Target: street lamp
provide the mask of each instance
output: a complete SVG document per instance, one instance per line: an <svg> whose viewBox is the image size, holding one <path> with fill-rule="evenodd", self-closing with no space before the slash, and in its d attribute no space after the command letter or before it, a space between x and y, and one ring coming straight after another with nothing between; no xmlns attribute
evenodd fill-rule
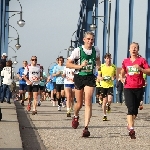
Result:
<svg viewBox="0 0 150 150"><path fill-rule="evenodd" d="M22 46L19 44L19 36L18 32L13 26L9 25L11 28L12 26L13 30L14 28L18 36L16 40L17 40L17 44L15 46L17 50ZM8 45L10 43L9 41Z"/></svg>
<svg viewBox="0 0 150 150"><path fill-rule="evenodd" d="M16 1L18 1L20 5L21 11L5 11L8 12L18 12L20 13L13 14L10 18L9 16L8 21L11 17L16 15L16 14L20 14L20 19L21 20L17 21L17 24L21 27L23 27L25 25L25 21L22 19L22 15L23 11L22 10L22 6L19 0Z"/></svg>
<svg viewBox="0 0 150 150"><path fill-rule="evenodd" d="M109 2L109 15L108 19L109 17L108 22L108 29L107 26L104 22L104 20L103 22L100 18L100 20L105 26L107 31L108 37L108 52L109 54L109 49L110 35L110 25L111 11L111 0L108 0ZM92 20L92 24L90 25L90 29L91 31L95 31L97 27L95 23L94 24L95 19L97 19L99 17L107 17L105 16L94 16L94 11L93 13ZM102 0L99 4L103 3L105 1L107 0L104 0L103 2Z"/></svg>
<svg viewBox="0 0 150 150"><path fill-rule="evenodd" d="M72 43L78 43L79 41L78 40L74 41L72 39L73 35L79 30L75 30L77 31L74 31L71 37L71 44L68 49L67 55L67 59L69 55L69 51L73 51L74 50L74 46L73 48ZM79 29L83 31L83 36L84 34L85 29Z"/></svg>
<svg viewBox="0 0 150 150"><path fill-rule="evenodd" d="M11 57L16 59L15 60L13 63L15 65L19 62L16 60L17 56L16 56Z"/></svg>

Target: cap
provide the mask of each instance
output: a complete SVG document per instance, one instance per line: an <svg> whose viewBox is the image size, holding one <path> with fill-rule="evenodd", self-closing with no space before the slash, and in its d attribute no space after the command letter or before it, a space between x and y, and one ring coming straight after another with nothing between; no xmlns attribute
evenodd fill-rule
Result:
<svg viewBox="0 0 150 150"><path fill-rule="evenodd" d="M7 56L7 54L5 53L3 53L2 56Z"/></svg>

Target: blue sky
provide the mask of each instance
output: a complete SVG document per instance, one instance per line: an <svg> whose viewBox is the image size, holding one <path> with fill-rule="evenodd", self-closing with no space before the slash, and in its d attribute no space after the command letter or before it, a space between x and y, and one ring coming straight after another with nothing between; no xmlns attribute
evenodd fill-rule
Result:
<svg viewBox="0 0 150 150"><path fill-rule="evenodd" d="M16 55L17 57L17 61L19 62L16 66L16 71L22 64L22 60L26 60L30 62L30 57L36 55L38 58L38 63L44 66L46 73L50 64L55 61L56 58L62 50L61 54L65 57L67 56L67 52L64 50L70 46L70 41L72 34L77 28L77 24L78 20L81 0L25 0L20 0L23 10L23 19L26 23L24 27L20 27L16 24L19 19L19 15L16 15L9 20L9 24L15 27L19 33L20 39L21 48L15 53L10 47L8 51L9 58ZM19 3L15 0L10 0L10 10L16 11L20 10ZM17 33L13 28L9 28L9 36L17 38ZM16 41L13 41L8 45L15 48ZM11 15L14 13L10 13L10 17Z"/></svg>

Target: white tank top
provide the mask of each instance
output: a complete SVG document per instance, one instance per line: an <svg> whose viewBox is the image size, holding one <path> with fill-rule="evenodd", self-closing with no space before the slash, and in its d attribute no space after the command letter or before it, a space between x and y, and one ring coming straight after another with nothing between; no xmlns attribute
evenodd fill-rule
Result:
<svg viewBox="0 0 150 150"><path fill-rule="evenodd" d="M73 83L75 69L70 69L65 67L63 73L63 74L67 75L66 76L64 80L64 84L74 84L74 81Z"/></svg>

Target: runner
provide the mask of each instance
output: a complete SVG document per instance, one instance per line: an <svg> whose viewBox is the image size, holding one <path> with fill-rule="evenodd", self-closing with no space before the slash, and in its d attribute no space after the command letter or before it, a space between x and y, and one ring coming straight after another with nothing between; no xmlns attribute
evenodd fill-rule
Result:
<svg viewBox="0 0 150 150"><path fill-rule="evenodd" d="M26 82L23 78L23 75L25 67L28 65L27 61L23 61L23 67L19 68L19 70L17 74L17 75L19 79L19 91L20 95L21 105L24 106L25 95L27 86Z"/></svg>
<svg viewBox="0 0 150 150"><path fill-rule="evenodd" d="M83 137L87 137L90 136L90 132L88 131L88 127L92 113L92 98L95 86L96 86L96 82L94 73L95 69L95 65L100 66L100 52L98 48L93 46L92 46L94 42L94 33L90 31L89 31L84 34L83 42L84 40L84 45L81 46L77 48L75 48L71 55L68 59L66 65L66 67L72 69L76 69L74 77L75 91L76 103L74 109L74 116L72 122L72 126L75 130L78 127L79 123L79 112L83 104L83 90L85 93L85 127L83 131ZM74 63L75 60L75 65Z"/></svg>
<svg viewBox="0 0 150 150"><path fill-rule="evenodd" d="M73 106L74 96L74 81L73 83L75 69L71 69L64 67L63 76L65 78L64 81L65 93L67 100L67 104L66 102L67 106L67 117L71 117L71 111Z"/></svg>
<svg viewBox="0 0 150 150"><path fill-rule="evenodd" d="M64 79L62 75L63 73L64 67L64 63L63 65L64 61L64 59L61 55L58 60L59 60L58 65L54 67L53 72L53 77L56 77L56 89L57 93L55 94L57 94L58 104L58 111L61 111L61 105L62 107L61 102L61 98L62 96L62 101L66 100L65 99L64 86Z"/></svg>
<svg viewBox="0 0 150 150"><path fill-rule="evenodd" d="M105 63L103 64L101 64L101 75L100 73L98 78L101 80L101 94L103 98L103 102L102 107L104 115L103 120L103 121L107 121L106 108L106 103L108 107L107 110L107 112L110 112L111 108L110 107L112 101L113 95L113 86L114 86L113 82L116 77L116 67L115 65L111 63L111 55L110 53L106 53L105 57L104 55Z"/></svg>
<svg viewBox="0 0 150 150"><path fill-rule="evenodd" d="M44 94L45 90L45 73L42 71L44 70L43 66L40 66L41 72L42 76L43 75L40 79L40 83L38 95L38 106L42 105L41 104L41 101L44 101L44 96L45 92Z"/></svg>
<svg viewBox="0 0 150 150"><path fill-rule="evenodd" d="M32 115L33 115L37 114L36 105L37 107L38 93L39 89L40 79L42 76L40 66L41 65L37 64L37 58L36 56L32 56L31 59L31 64L26 67L24 71L24 76L23 76L27 83L28 100L28 104L27 109L29 112L31 109L31 99L33 93L33 110ZM28 74L28 78L27 76Z"/></svg>
<svg viewBox="0 0 150 150"><path fill-rule="evenodd" d="M53 97L53 92L54 88L52 80L52 78L54 77L50 76L47 78L46 89L46 96L50 98L51 100L52 102L54 98ZM54 105L53 104L53 106L54 106Z"/></svg>
<svg viewBox="0 0 150 150"><path fill-rule="evenodd" d="M130 58L125 58L122 64L121 77L122 80L126 72L126 79L124 85L124 90L125 102L128 110L127 115L127 124L128 122L127 128L129 132L129 137L130 135L131 139L135 139L134 122L135 118L137 117L139 105L140 105L140 102L143 96L143 86L144 84L143 73L147 73L149 69L147 69L149 67L148 64L144 58L140 57L138 57L139 45L139 44L134 42L132 43L131 43L129 51L130 51ZM144 67L145 69L143 69Z"/></svg>
<svg viewBox="0 0 150 150"><path fill-rule="evenodd" d="M54 88L53 91L53 95L54 93L53 98L53 106L56 106L56 77L53 77L52 81L53 83ZM52 75L53 75L53 73L54 67L58 65L58 57L56 60L56 64L51 68L49 74Z"/></svg>

